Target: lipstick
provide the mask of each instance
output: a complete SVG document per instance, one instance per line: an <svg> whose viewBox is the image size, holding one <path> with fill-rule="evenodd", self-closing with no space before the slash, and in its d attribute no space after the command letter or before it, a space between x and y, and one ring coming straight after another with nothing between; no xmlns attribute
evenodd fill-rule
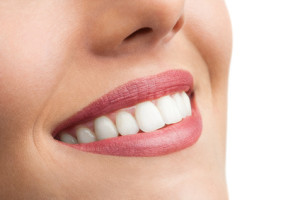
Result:
<svg viewBox="0 0 300 200"><path fill-rule="evenodd" d="M180 70L171 70L159 74L137 79L120 86L104 95L61 123L53 132L54 137L63 130L94 119L99 116L113 112L123 108L132 106L141 102L154 100L166 95L182 91L186 92L191 97L192 114L176 124L167 125L160 129L151 132L122 136L100 140L95 142L78 144L69 144L58 141L60 143L79 150L89 152L108 155L123 156L159 156L175 152L193 145L197 141L201 134L202 128L202 123L201 116L192 94L193 88L193 77L188 71Z"/></svg>

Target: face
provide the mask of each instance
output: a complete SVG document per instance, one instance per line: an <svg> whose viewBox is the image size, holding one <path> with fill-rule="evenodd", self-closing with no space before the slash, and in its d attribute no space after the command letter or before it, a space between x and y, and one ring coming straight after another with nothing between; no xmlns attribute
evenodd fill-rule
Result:
<svg viewBox="0 0 300 200"><path fill-rule="evenodd" d="M12 0L1 0L0 5L0 168L0 199L183 199L227 199L224 170L225 157L226 103L228 71L231 53L231 32L229 18L223 0L156 0L148 1L132 0L112 1L108 0L88 1L67 0L63 1L33 0L22 1ZM180 110L180 102L183 98L186 111ZM191 100L192 108L188 114L181 114L189 111L188 105ZM98 118L103 130L95 125Z"/></svg>

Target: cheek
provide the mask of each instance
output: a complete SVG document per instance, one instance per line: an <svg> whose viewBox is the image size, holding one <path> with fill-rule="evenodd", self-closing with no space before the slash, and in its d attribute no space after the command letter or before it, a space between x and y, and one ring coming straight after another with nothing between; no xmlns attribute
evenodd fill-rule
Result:
<svg viewBox="0 0 300 200"><path fill-rule="evenodd" d="M230 20L228 14L225 4L224 0L208 0L204 1L192 0L188 0L186 6L186 31L188 36L197 48L205 61L207 65L210 76L212 88L214 90L221 88L223 91L227 86L227 79L232 47L231 28Z"/></svg>
<svg viewBox="0 0 300 200"><path fill-rule="evenodd" d="M38 16L29 14L35 10L26 13L24 12L2 12L0 15L0 23L2 28L0 34L0 117L0 127L14 126L20 123L26 117L26 124L32 124L38 114L39 110L45 102L53 89L58 82L67 67L64 53L67 50L63 48L67 40L67 35L64 31L68 28L64 29L56 25L64 26L65 22L49 17L46 8L44 13ZM0 6L0 11L3 9Z"/></svg>

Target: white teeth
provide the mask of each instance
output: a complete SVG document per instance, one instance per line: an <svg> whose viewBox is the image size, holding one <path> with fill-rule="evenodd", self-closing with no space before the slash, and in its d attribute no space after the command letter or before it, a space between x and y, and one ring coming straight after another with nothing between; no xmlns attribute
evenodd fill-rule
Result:
<svg viewBox="0 0 300 200"><path fill-rule="evenodd" d="M118 135L118 133L115 125L114 124L108 117L103 116L98 118L97 118L94 123L95 133L98 140L106 139L108 138L117 137Z"/></svg>
<svg viewBox="0 0 300 200"><path fill-rule="evenodd" d="M187 110L182 97L179 93L177 93L173 95L172 96L176 103L178 109L182 117L182 118L186 117L188 113L187 114Z"/></svg>
<svg viewBox="0 0 300 200"><path fill-rule="evenodd" d="M163 127L165 124L159 111L155 105L151 102L149 101L138 104L136 107L136 109L135 113L136 119L141 130L145 132L150 132L158 129Z"/></svg>
<svg viewBox="0 0 300 200"><path fill-rule="evenodd" d="M118 132L122 135L126 135L135 134L139 132L139 128L135 119L130 113L124 111L120 111L116 116L116 124Z"/></svg>
<svg viewBox="0 0 300 200"><path fill-rule="evenodd" d="M192 115L191 106L190 98L188 96L185 92L182 92L181 94L183 101L184 104L186 109L187 116L191 116Z"/></svg>
<svg viewBox="0 0 300 200"><path fill-rule="evenodd" d="M164 96L157 100L157 106L161 114L163 119L166 124L171 124L176 123L182 120L182 117L178 109L175 101L169 96Z"/></svg>
<svg viewBox="0 0 300 200"><path fill-rule="evenodd" d="M65 132L62 132L60 135L60 140L63 142L71 144L77 144L78 142L76 138L69 134Z"/></svg>
<svg viewBox="0 0 300 200"><path fill-rule="evenodd" d="M164 96L156 100L143 102L138 104L134 107L126 109L123 109L116 113L113 113L109 116L116 116L115 120L115 124L111 119L106 116L102 116L95 119L94 122L88 122L88 125L84 126L78 126L77 128L62 132L59 135L60 141L71 144L89 143L109 138L118 137L120 133L121 136L136 134L141 130L144 132L151 132L161 128L167 125L176 123L180 121L184 118L192 115L191 103L188 95L184 92L179 92L175 94ZM90 123L94 123L94 132L88 128ZM135 115L130 112L135 109Z"/></svg>
<svg viewBox="0 0 300 200"><path fill-rule="evenodd" d="M96 137L95 136L91 130L85 127L79 127L78 129L77 127L76 134L77 138L79 143L88 143L96 141Z"/></svg>

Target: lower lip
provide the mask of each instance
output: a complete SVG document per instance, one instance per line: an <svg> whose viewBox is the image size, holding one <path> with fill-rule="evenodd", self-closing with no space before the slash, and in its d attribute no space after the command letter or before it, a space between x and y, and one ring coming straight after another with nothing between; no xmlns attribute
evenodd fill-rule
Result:
<svg viewBox="0 0 300 200"><path fill-rule="evenodd" d="M195 102L193 97L192 104L192 115L183 119L182 121L176 124L170 125L156 131L148 133L143 133L132 135L123 136L102 140L96 142L84 144L73 144L61 143L74 148L82 151L94 153L98 154L119 156L142 157L160 156L176 152L191 146L196 143L200 136L202 131L202 123L201 116L198 110Z"/></svg>

